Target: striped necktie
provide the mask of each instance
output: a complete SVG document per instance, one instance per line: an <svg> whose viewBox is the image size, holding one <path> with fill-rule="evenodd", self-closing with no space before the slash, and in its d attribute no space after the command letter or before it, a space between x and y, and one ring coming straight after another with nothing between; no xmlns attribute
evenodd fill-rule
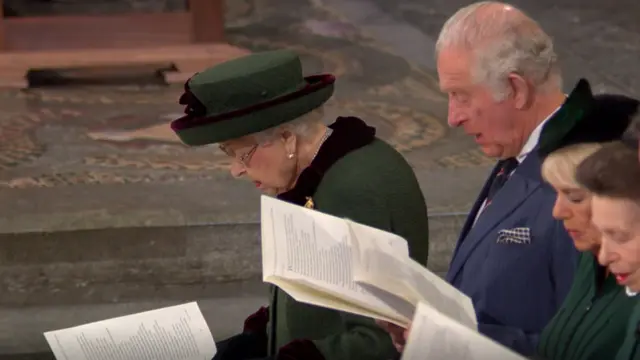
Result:
<svg viewBox="0 0 640 360"><path fill-rule="evenodd" d="M517 167L519 163L516 158L511 158L501 160L499 164L500 168L493 180L487 194L486 203L488 206L496 194L504 185L510 176L513 171Z"/></svg>

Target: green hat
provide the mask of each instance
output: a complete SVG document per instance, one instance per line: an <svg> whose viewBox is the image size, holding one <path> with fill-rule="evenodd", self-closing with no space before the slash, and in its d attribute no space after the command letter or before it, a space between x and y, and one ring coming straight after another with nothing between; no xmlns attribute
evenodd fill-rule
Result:
<svg viewBox="0 0 640 360"><path fill-rule="evenodd" d="M557 113L546 123L541 133L538 149L539 154L544 158L556 150L572 145L584 143L595 143L606 142L620 139L627 128L634 114L638 112L639 102L635 99L621 95L611 94L603 94L593 95L589 84L585 79L581 79Z"/></svg>
<svg viewBox="0 0 640 360"><path fill-rule="evenodd" d="M226 62L197 73L185 83L185 92L180 98L179 103L186 106L186 115L172 122L171 127L185 145L196 146L217 143L259 132L293 120L317 108L327 101L333 95L335 76L328 74L303 77L300 56L289 50L277 50L256 53Z"/></svg>

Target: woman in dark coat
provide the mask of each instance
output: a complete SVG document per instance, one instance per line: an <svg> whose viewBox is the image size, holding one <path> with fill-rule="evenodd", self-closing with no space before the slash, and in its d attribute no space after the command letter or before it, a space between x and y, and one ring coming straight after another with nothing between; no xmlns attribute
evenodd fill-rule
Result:
<svg viewBox="0 0 640 360"><path fill-rule="evenodd" d="M542 166L542 177L556 190L557 196L552 215L562 222L574 242L575 247L581 252L576 273L570 291L560 309L541 334L538 350L539 358L551 360L596 360L613 358L624 338L627 321L633 310L636 301L626 295L624 288L617 283L616 278L606 267L598 263L602 235L591 220L591 193L576 180L576 170L582 161L600 149L604 143L620 139L628 126L634 114L638 112L639 101L621 96L599 95L594 98L593 107L583 119L574 125L568 133L558 139L557 145L542 147L540 152L544 160ZM563 123L548 124L544 130L548 132L555 132L554 127L565 127Z"/></svg>
<svg viewBox="0 0 640 360"><path fill-rule="evenodd" d="M356 117L339 117L329 126L324 125L322 106L333 94L335 77L329 74L303 77L300 59L295 53L285 50L258 53L222 64L194 75L186 84L180 103L186 106L186 116L172 122L172 128L184 143L191 146L218 144L223 151L232 158L231 175L249 178L257 188L280 199L397 234L407 240L411 258L426 265L428 251L428 222L425 201L414 173L401 154L389 145L375 136L375 129ZM219 343L215 359L359 360L386 360L397 355L388 334L370 319L297 302L280 289L272 286L269 307L261 309L246 320L243 333Z"/></svg>
<svg viewBox="0 0 640 360"><path fill-rule="evenodd" d="M626 294L635 304L634 312L627 318L627 327L615 360L640 360L640 289L640 162L638 162L638 138L634 137L634 141L626 143L616 142L606 145L581 163L577 171L577 180L593 194L592 208L594 223L603 233L601 250L598 258L601 265L606 266L622 286L626 288ZM613 353L608 358L614 359Z"/></svg>

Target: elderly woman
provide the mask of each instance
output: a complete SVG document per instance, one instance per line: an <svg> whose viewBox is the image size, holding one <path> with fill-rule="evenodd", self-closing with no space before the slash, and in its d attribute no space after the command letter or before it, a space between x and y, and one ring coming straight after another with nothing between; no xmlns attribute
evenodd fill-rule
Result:
<svg viewBox="0 0 640 360"><path fill-rule="evenodd" d="M640 299L637 295L640 290L640 163L637 158L638 150L636 137L636 145L631 147L619 142L608 144L589 157L577 169L577 180L593 194L592 207L593 221L603 235L599 258L600 264L607 267L621 285L626 287L628 296L635 302L635 309L629 319L625 339L615 358L617 360L640 360Z"/></svg>
<svg viewBox="0 0 640 360"><path fill-rule="evenodd" d="M578 263L578 268L569 293L560 309L543 331L538 346L538 357L550 360L596 360L612 358L622 343L628 319L636 303L624 293L624 289L617 284L615 275L597 263L597 256L601 248L601 234L591 221L591 193L576 181L576 170L582 161L602 147L602 143L621 138L629 124L632 116L638 111L638 101L620 96L601 95L595 97L595 106L587 117L577 124L562 139L559 145L540 149L545 158L542 165L542 177L556 190L557 196L553 211L554 218L560 220L573 240L575 246L581 253ZM563 124L548 124L546 131L553 131L553 127Z"/></svg>
<svg viewBox="0 0 640 360"><path fill-rule="evenodd" d="M327 74L303 77L300 58L294 53L285 49L258 53L218 65L195 75L187 82L180 103L186 106L186 116L172 122L172 128L184 143L193 147L217 143L232 160L231 173L236 178L247 177L257 188L282 200L355 221L397 234L408 241L410 257L425 265L428 253L428 222L425 201L414 172L399 152L375 136L375 129L356 117L339 117L329 126L324 125L322 106L333 95L335 77ZM270 307L261 309L246 320L243 333L219 343L215 359L253 359L257 358L297 360L387 360L397 354L388 335L370 319L297 302L278 288L271 288Z"/></svg>

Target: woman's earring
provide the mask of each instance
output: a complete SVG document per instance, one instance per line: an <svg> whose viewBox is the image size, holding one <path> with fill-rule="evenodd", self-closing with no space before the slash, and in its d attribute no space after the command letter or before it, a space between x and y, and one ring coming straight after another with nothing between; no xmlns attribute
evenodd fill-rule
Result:
<svg viewBox="0 0 640 360"><path fill-rule="evenodd" d="M293 159L294 155L293 153L289 153L287 157L289 158L287 159Z"/></svg>

